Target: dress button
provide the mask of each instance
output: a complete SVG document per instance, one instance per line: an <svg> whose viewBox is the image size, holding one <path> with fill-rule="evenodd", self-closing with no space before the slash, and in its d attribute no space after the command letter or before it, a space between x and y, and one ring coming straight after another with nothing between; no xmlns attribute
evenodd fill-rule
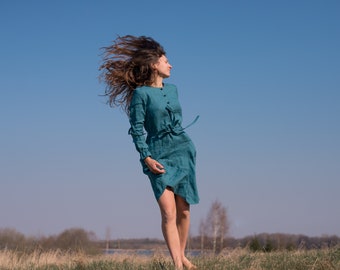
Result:
<svg viewBox="0 0 340 270"><path fill-rule="evenodd" d="M167 104L171 103L169 102L168 100Z"/></svg>

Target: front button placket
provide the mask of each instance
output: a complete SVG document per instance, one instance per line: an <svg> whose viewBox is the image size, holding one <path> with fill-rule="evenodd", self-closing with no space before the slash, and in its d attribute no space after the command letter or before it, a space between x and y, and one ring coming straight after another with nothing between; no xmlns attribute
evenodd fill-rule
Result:
<svg viewBox="0 0 340 270"><path fill-rule="evenodd" d="M163 88L160 88L160 89L165 101L166 101L166 104L170 104L169 99L168 101L167 97L166 93L165 93Z"/></svg>

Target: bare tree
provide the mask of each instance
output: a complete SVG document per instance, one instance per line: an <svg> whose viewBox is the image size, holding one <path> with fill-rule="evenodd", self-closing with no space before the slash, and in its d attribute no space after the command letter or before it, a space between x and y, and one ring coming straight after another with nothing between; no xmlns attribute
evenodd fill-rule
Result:
<svg viewBox="0 0 340 270"><path fill-rule="evenodd" d="M66 250L79 251L77 250L88 251L90 252L94 247L93 248L93 243L96 239L96 235L92 232L88 232L81 228L72 228L64 231L56 237L54 245L58 248Z"/></svg>
<svg viewBox="0 0 340 270"><path fill-rule="evenodd" d="M216 253L217 249L217 242L219 238L219 250L223 250L224 241L229 229L229 223L228 221L226 208L217 200L212 203L209 213L208 213L206 222L211 239L212 239L213 253Z"/></svg>
<svg viewBox="0 0 340 270"><path fill-rule="evenodd" d="M106 251L108 254L110 247L111 231L110 227L107 227L106 230Z"/></svg>
<svg viewBox="0 0 340 270"><path fill-rule="evenodd" d="M24 247L25 245L26 240L24 235L16 230L11 228L7 228L1 229L0 227L0 250L3 249L18 249Z"/></svg>
<svg viewBox="0 0 340 270"><path fill-rule="evenodd" d="M203 218L200 222L199 230L201 243L201 249L202 253L204 249L204 243L206 238L208 234L208 228L206 220L203 220Z"/></svg>
<svg viewBox="0 0 340 270"><path fill-rule="evenodd" d="M219 212L221 225L220 228L220 235L219 233L220 241L220 250L222 250L224 246L224 242L225 238L227 235L229 231L230 226L227 215L227 211L225 207L221 207L220 210L220 214Z"/></svg>

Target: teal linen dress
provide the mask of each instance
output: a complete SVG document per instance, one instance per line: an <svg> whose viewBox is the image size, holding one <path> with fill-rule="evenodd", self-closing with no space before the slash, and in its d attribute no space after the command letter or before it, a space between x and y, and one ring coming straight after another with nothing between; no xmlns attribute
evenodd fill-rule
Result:
<svg viewBox="0 0 340 270"><path fill-rule="evenodd" d="M195 204L199 202L199 198L197 189L195 172L196 156L196 150L194 145L182 126L182 110L178 100L178 94L176 86L171 84L164 84L162 88L143 86L136 88L133 94L129 109L129 119L131 127L128 132L132 137L136 148L140 155L140 160L144 173L149 177L156 200L158 200L168 186L173 190L175 194L185 199L188 204ZM155 174L151 172L145 164L144 159L150 156L164 166L166 172L163 174Z"/></svg>

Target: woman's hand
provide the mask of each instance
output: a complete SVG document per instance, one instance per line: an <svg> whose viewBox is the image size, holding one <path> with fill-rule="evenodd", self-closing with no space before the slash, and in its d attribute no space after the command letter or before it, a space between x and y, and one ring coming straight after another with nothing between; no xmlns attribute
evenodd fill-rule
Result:
<svg viewBox="0 0 340 270"><path fill-rule="evenodd" d="M144 161L147 166L152 173L157 174L161 174L165 173L165 170L162 164L161 164L156 160L155 160L150 157L148 157L144 159Z"/></svg>

